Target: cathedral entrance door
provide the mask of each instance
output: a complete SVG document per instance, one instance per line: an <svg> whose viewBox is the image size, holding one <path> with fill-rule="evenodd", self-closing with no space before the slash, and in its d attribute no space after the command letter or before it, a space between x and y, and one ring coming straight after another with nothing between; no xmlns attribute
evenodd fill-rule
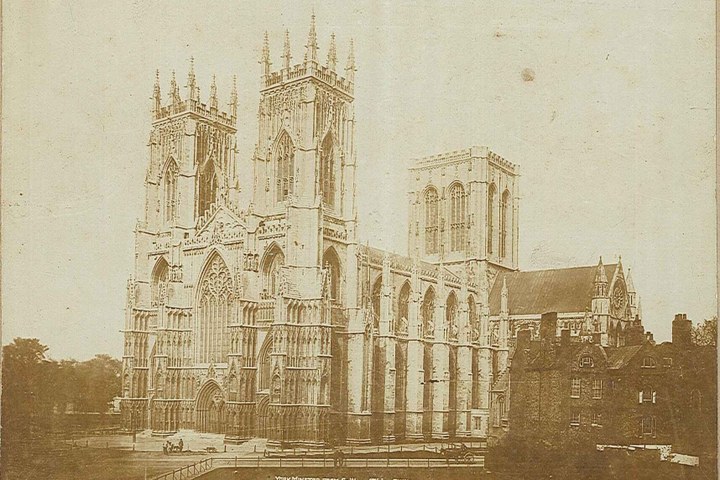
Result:
<svg viewBox="0 0 720 480"><path fill-rule="evenodd" d="M205 384L201 389L198 395L196 403L196 416L197 422L196 427L199 432L224 433L225 429L225 406L224 397L220 388L216 382L212 381Z"/></svg>
<svg viewBox="0 0 720 480"><path fill-rule="evenodd" d="M258 415L258 421L257 436L261 438L269 438L268 434L271 427L268 413L269 407L269 394L262 394L259 398L257 409Z"/></svg>

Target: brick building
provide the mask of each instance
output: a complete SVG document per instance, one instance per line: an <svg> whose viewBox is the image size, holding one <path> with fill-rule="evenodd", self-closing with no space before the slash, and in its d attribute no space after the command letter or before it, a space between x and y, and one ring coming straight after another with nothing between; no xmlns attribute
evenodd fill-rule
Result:
<svg viewBox="0 0 720 480"><path fill-rule="evenodd" d="M625 346L605 346L595 342L583 342L571 338L569 330L562 329L560 337L556 336L557 313L547 313L542 316L539 339L534 341L529 330L518 331L516 346L509 371L507 397L494 404L491 414L498 417L505 408L503 404L511 400L503 430L495 429L496 436L506 430L521 432L528 438L552 440L558 438L585 440L598 444L631 445L671 445L674 452L713 458L716 450L717 414L716 410L717 386L716 347L696 346L691 341L691 321L684 315L676 315L672 327L672 342L655 344L650 334L645 335L639 322L631 326Z"/></svg>

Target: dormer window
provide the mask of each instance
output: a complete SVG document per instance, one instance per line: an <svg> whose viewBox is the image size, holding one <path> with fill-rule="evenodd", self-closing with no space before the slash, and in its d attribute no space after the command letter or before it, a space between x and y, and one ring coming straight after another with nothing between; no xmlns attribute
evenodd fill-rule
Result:
<svg viewBox="0 0 720 480"><path fill-rule="evenodd" d="M579 366L582 368L590 368L594 366L594 362L592 356L588 355L583 355L580 359Z"/></svg>
<svg viewBox="0 0 720 480"><path fill-rule="evenodd" d="M654 368L656 367L656 363L653 357L644 357L642 364L642 368Z"/></svg>

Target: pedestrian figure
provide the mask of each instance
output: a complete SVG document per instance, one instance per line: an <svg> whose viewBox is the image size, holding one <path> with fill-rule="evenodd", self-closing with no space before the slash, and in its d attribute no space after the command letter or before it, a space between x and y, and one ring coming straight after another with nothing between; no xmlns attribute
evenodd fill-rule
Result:
<svg viewBox="0 0 720 480"><path fill-rule="evenodd" d="M168 448L167 443L166 441L163 445L163 451L164 455L167 455L168 453Z"/></svg>
<svg viewBox="0 0 720 480"><path fill-rule="evenodd" d="M183 441L181 437L179 441L179 447L181 453L183 450Z"/></svg>

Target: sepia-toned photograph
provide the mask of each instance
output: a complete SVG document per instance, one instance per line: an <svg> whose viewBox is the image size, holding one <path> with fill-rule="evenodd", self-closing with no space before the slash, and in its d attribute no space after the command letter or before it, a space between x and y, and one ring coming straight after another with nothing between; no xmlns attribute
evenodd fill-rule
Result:
<svg viewBox="0 0 720 480"><path fill-rule="evenodd" d="M2 5L2 86L0 479L135 480L713 479L718 477L717 387L718 245L716 121L716 2L711 0L575 0L451 2L335 1L4 1Z"/></svg>

